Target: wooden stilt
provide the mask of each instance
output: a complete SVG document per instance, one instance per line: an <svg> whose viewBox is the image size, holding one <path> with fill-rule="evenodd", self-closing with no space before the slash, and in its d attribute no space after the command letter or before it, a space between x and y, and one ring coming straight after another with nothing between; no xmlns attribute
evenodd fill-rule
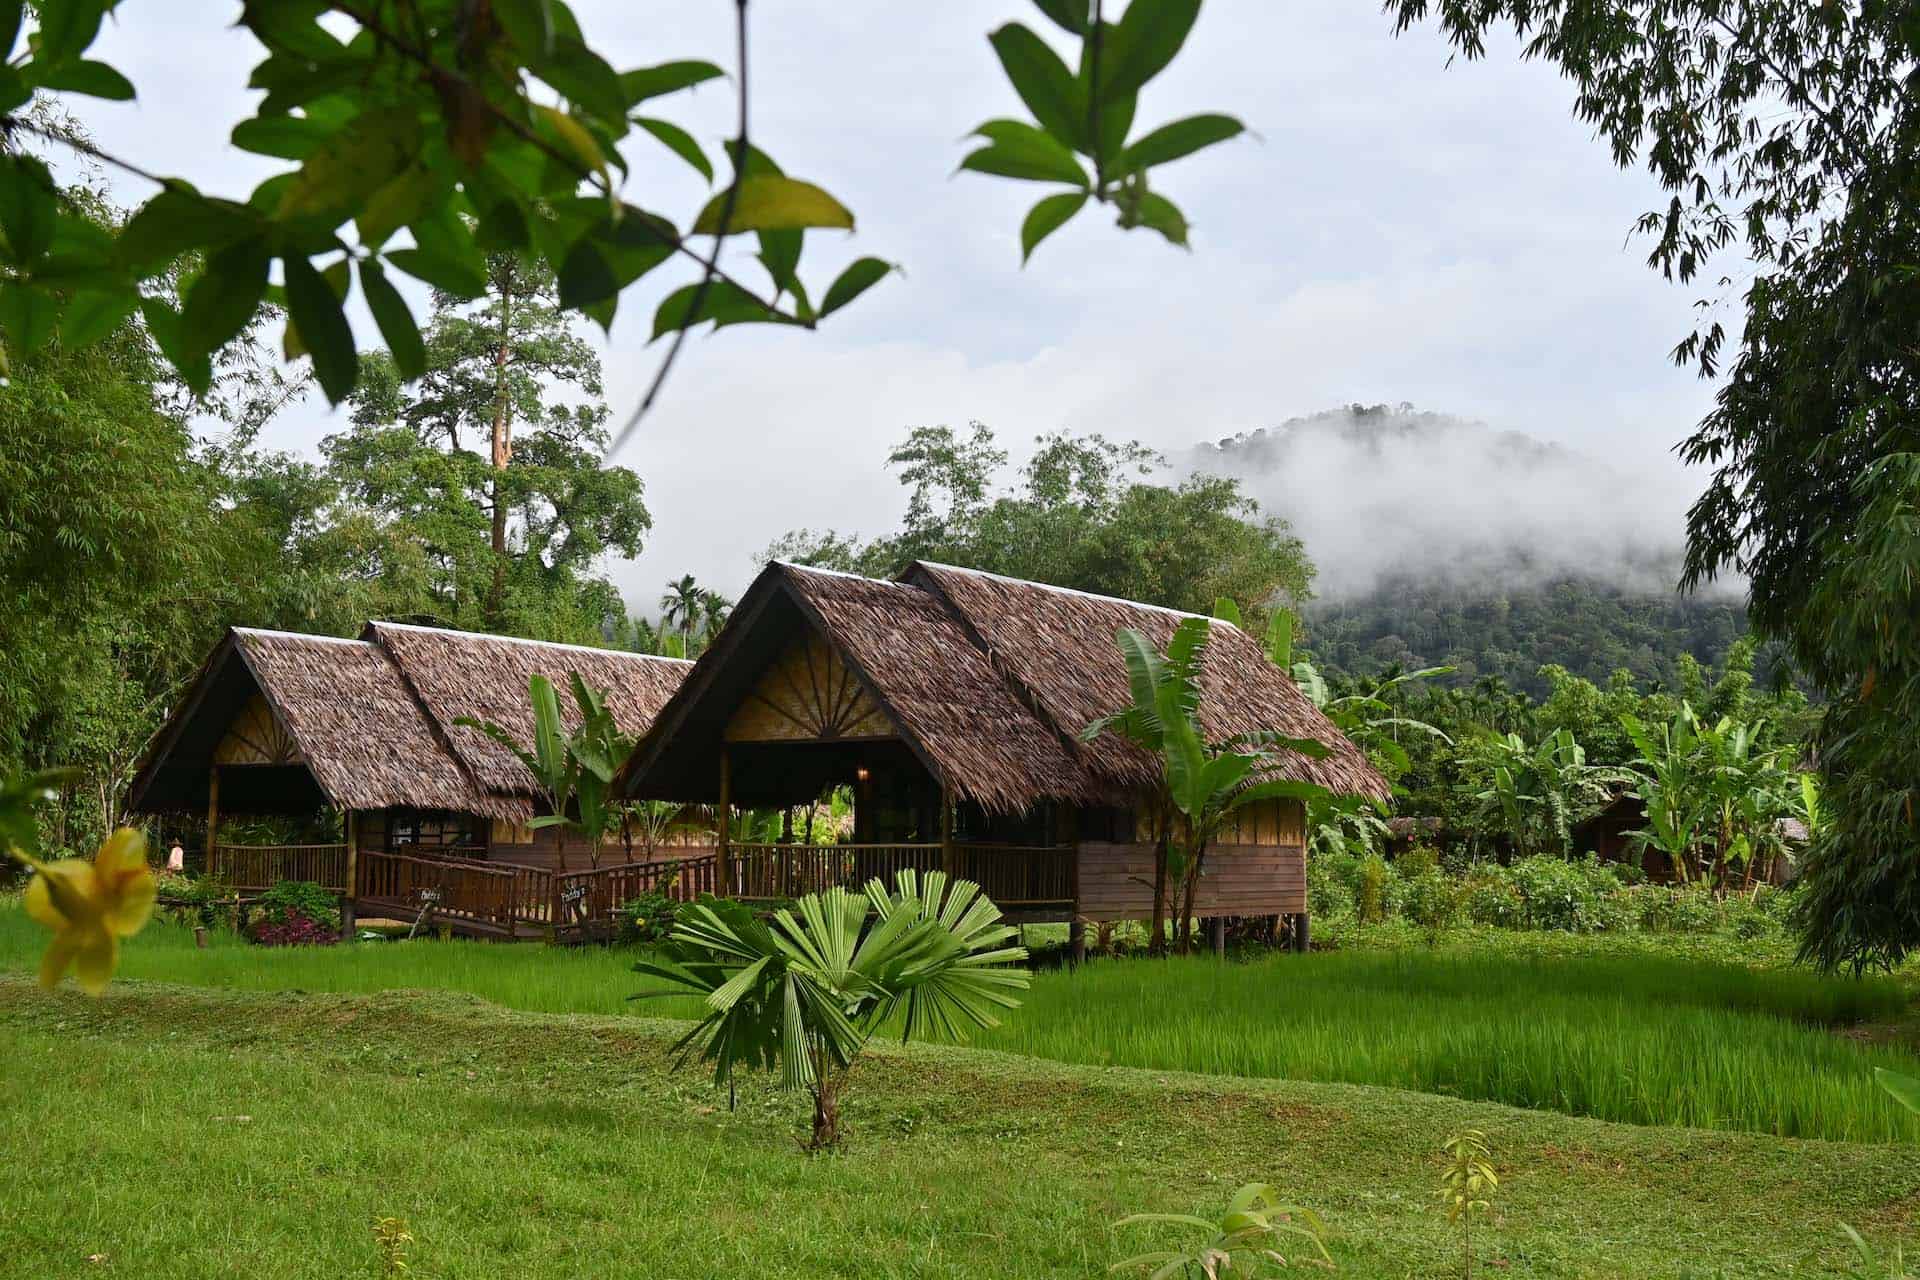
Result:
<svg viewBox="0 0 1920 1280"><path fill-rule="evenodd" d="M955 839L955 824L954 799L951 791L944 791L942 797L941 828L942 867L950 879L957 874L957 849Z"/></svg>
<svg viewBox="0 0 1920 1280"><path fill-rule="evenodd" d="M1069 925L1070 963L1075 969L1085 962L1087 951L1086 922L1076 916Z"/></svg>
<svg viewBox="0 0 1920 1280"><path fill-rule="evenodd" d="M716 819L718 855L718 862L724 874L723 893L727 896L738 896L740 892L734 870L731 853L730 830L731 788L731 763L729 750L723 745L720 752L719 794Z"/></svg>
<svg viewBox="0 0 1920 1280"><path fill-rule="evenodd" d="M355 811L349 809L344 812L344 825L346 848L345 882L341 914L343 940L350 940L354 937L356 920L354 903L357 890L357 828Z"/></svg>
<svg viewBox="0 0 1920 1280"><path fill-rule="evenodd" d="M1226 945L1227 923L1225 917L1215 917L1209 922L1211 935L1212 948L1217 959L1225 959Z"/></svg>
<svg viewBox="0 0 1920 1280"><path fill-rule="evenodd" d="M210 766L209 778L206 845L206 875L211 879L219 879L217 847L217 830L219 818L219 797L220 767L217 763Z"/></svg>

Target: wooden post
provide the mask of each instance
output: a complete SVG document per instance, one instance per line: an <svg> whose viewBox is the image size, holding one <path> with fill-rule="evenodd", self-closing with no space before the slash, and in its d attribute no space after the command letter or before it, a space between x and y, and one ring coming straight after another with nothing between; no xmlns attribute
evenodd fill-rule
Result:
<svg viewBox="0 0 1920 1280"><path fill-rule="evenodd" d="M210 766L208 796L206 851L206 874L208 878L218 880L218 871L216 844L216 836L219 817L219 795L220 767L217 763Z"/></svg>
<svg viewBox="0 0 1920 1280"><path fill-rule="evenodd" d="M1309 951L1310 945L1309 914L1302 912L1293 915L1291 937L1292 950L1303 953Z"/></svg>
<svg viewBox="0 0 1920 1280"><path fill-rule="evenodd" d="M343 812L346 847L346 858L345 883L341 915L343 940L352 940L356 923L354 902L357 891L357 832L355 811L348 809Z"/></svg>
<svg viewBox="0 0 1920 1280"><path fill-rule="evenodd" d="M942 868L951 879L957 873L957 850L955 840L955 823L954 800L951 791L942 790L941 825Z"/></svg>
<svg viewBox="0 0 1920 1280"><path fill-rule="evenodd" d="M1085 921L1076 915L1071 920L1069 925L1070 965L1076 969L1085 962L1087 951L1086 928Z"/></svg>
<svg viewBox="0 0 1920 1280"><path fill-rule="evenodd" d="M717 830L718 861L725 877L723 892L726 896L736 896L738 891L732 863L730 843L731 769L730 753L724 744L720 752L719 795L716 826Z"/></svg>
<svg viewBox="0 0 1920 1280"><path fill-rule="evenodd" d="M1215 917L1209 922L1211 933L1212 948L1217 959L1224 959L1226 952L1226 938L1227 930L1225 917Z"/></svg>

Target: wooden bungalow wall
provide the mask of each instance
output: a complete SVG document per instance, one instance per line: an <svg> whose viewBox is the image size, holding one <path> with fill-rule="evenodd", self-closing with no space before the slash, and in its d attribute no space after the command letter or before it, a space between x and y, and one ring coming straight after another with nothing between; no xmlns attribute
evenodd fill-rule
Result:
<svg viewBox="0 0 1920 1280"><path fill-rule="evenodd" d="M1304 841L1304 809L1298 802L1270 802L1249 807L1221 842L1209 848L1195 898L1195 914L1199 917L1301 914L1307 912ZM1145 830L1136 830L1134 843L1082 841L1079 852L1079 916L1097 922L1151 918L1154 850Z"/></svg>

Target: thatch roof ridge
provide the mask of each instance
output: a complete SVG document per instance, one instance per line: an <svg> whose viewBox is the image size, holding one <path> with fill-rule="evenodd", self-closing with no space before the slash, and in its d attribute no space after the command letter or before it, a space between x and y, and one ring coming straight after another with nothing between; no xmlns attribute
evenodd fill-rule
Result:
<svg viewBox="0 0 1920 1280"><path fill-rule="evenodd" d="M904 580L916 566L947 572L994 580L1013 587L1032 588L1060 595L1080 598L1088 601L1171 615L1182 619L1201 618L1218 625L1235 626L1230 620L1161 605L1033 580L1020 578L991 571L923 559L913 561L895 580Z"/></svg>
<svg viewBox="0 0 1920 1280"><path fill-rule="evenodd" d="M464 638L480 642L522 645L551 650L574 651L586 654L690 668L694 664L690 659L570 642L551 641L496 633L467 631L455 628L442 628L375 618L364 625L368 628L428 633L433 635Z"/></svg>
<svg viewBox="0 0 1920 1280"><path fill-rule="evenodd" d="M368 623L362 634L390 655L413 694L435 722L450 751L488 793L526 798L539 795L537 784L516 755L480 731L457 724L463 718L499 724L520 741L531 741L535 728L527 693L528 678L537 672L562 687L572 671L604 695L620 729L634 735L645 731L692 669L693 663L657 655L375 620ZM579 716L570 697L560 698L562 714L571 728Z"/></svg>

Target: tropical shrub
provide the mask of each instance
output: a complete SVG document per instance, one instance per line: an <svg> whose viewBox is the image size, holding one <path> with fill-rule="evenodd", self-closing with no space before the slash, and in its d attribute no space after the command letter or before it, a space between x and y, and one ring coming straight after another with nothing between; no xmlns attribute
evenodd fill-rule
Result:
<svg viewBox="0 0 1920 1280"><path fill-rule="evenodd" d="M337 931L340 926L337 895L313 881L278 881L260 896L257 904L264 923L276 925L286 924L296 915L314 923Z"/></svg>
<svg viewBox="0 0 1920 1280"><path fill-rule="evenodd" d="M1486 864L1469 873L1463 885L1462 906L1467 917L1473 924L1503 927L1517 927L1525 923L1525 905L1506 870L1496 864Z"/></svg>
<svg viewBox="0 0 1920 1280"><path fill-rule="evenodd" d="M1376 923L1386 918L1389 910L1388 891L1389 880L1393 873L1390 865L1376 853L1359 860L1359 872L1355 895L1355 914L1360 923Z"/></svg>
<svg viewBox="0 0 1920 1280"><path fill-rule="evenodd" d="M267 946L316 946L333 945L339 941L338 924L326 925L296 909L288 909L279 921L262 920L253 927L251 937L256 944Z"/></svg>
<svg viewBox="0 0 1920 1280"><path fill-rule="evenodd" d="M618 941L631 944L652 945L666 941L671 935L681 903L664 891L654 890L628 900L618 907Z"/></svg>
<svg viewBox="0 0 1920 1280"><path fill-rule="evenodd" d="M1416 876L1400 878L1402 904L1401 913L1410 921L1434 933L1452 926L1459 920L1462 911L1463 885L1456 879L1434 867Z"/></svg>
<svg viewBox="0 0 1920 1280"><path fill-rule="evenodd" d="M1570 932L1589 932L1599 928L1598 906L1601 896L1593 879L1581 865L1561 858L1543 855L1517 860L1510 868L1514 886L1523 904L1525 923L1532 928Z"/></svg>
<svg viewBox="0 0 1920 1280"><path fill-rule="evenodd" d="M1358 860L1348 855L1332 855L1324 857L1308 856L1305 876L1309 913L1324 918L1343 917L1352 913L1354 906L1353 884L1358 872ZM1350 869L1353 873L1352 879L1342 873ZM1349 868L1342 864L1342 858L1353 866Z"/></svg>

